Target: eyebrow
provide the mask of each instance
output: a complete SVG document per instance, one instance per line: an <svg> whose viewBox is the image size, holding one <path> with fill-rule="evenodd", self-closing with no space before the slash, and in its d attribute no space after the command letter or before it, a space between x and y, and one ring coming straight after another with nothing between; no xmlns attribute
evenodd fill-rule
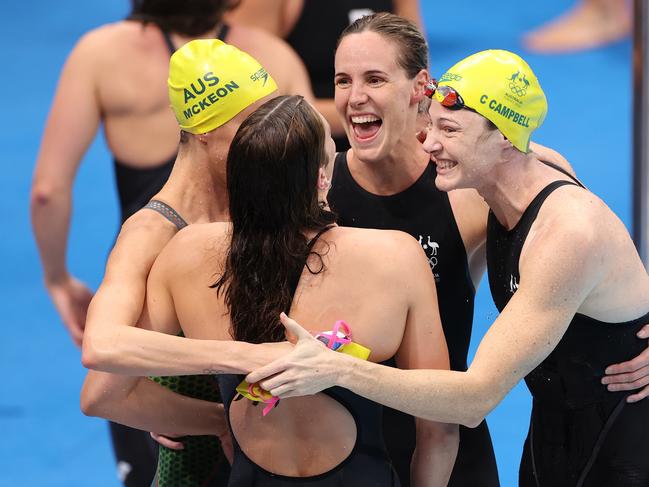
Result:
<svg viewBox="0 0 649 487"><path fill-rule="evenodd" d="M380 75L387 76L387 73L380 70L368 70L370 71L366 71L362 74L366 76L369 75ZM343 72L336 72L335 76L349 75L347 73Z"/></svg>
<svg viewBox="0 0 649 487"><path fill-rule="evenodd" d="M449 122L453 123L457 125L460 125L460 123L454 120L443 117L441 117L436 120L439 122Z"/></svg>

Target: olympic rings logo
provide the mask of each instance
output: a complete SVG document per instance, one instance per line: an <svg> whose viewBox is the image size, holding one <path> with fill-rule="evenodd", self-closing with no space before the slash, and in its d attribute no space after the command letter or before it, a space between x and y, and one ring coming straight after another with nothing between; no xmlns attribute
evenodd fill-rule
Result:
<svg viewBox="0 0 649 487"><path fill-rule="evenodd" d="M509 87L512 92L513 93L520 97L522 97L526 95L527 88L526 86L522 87L518 86L515 82L510 82Z"/></svg>

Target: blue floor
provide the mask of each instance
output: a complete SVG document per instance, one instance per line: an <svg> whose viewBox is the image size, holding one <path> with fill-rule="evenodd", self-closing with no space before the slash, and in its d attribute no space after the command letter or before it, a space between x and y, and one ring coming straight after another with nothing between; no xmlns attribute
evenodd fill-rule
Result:
<svg viewBox="0 0 649 487"><path fill-rule="evenodd" d="M4 432L0 447L0 486L117 487L105 422L86 418L79 412L78 397L84 374L78 351L69 340L42 286L42 276L29 222L28 198L31 176L47 111L66 55L82 33L101 24L122 18L129 8L126 0L65 0L58 2L38 0L30 2L3 2L0 24L0 42L6 49L0 70L6 91L0 124L0 141L3 152L0 192L5 202L0 214L4 223L0 246L5 262L0 278L3 314L4 345L0 346L0 368L6 380L0 400L0 431ZM629 41L583 54L554 56L524 55L535 70L548 95L550 110L544 126L538 131L535 140L561 151L571 162L582 180L610 206L629 226L631 217L630 46ZM438 75L463 56L487 48L502 48L523 52L518 42L522 33L571 6L571 1L522 2L506 0L494 3L460 0L444 5L423 0L424 17L431 47L432 75ZM98 138L82 164L74 194L76 203L70 240L69 265L72 272L96 288L102 274L104 260L117 229L117 211L112 170L102 137ZM489 417L503 486L514 486L530 404L529 395L519 385ZM496 315L485 284L479 290L473 341L474 348Z"/></svg>

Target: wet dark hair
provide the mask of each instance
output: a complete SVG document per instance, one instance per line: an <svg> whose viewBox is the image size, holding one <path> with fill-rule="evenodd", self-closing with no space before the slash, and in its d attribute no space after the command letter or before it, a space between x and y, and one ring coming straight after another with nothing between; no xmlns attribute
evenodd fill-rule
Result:
<svg viewBox="0 0 649 487"><path fill-rule="evenodd" d="M337 43L337 48L345 37L351 34L367 31L375 32L396 43L398 47L399 53L397 60L399 66L405 70L409 79L413 78L422 70L428 70L428 48L426 40L415 24L405 19L392 13L381 12L361 17L347 27L341 34Z"/></svg>
<svg viewBox="0 0 649 487"><path fill-rule="evenodd" d="M224 12L237 6L241 0L131 0L132 10L126 20L135 20L144 23L152 23L157 25L164 31L177 33L188 36L197 36L214 29L221 20Z"/></svg>
<svg viewBox="0 0 649 487"><path fill-rule="evenodd" d="M255 343L284 340L284 330L279 321L280 311L288 312L293 296L292 281L301 273L308 256L313 255L319 259L319 265L306 266L314 275L324 270L322 255L311 251L303 231L308 230L319 231L335 222L335 216L319 204L317 187L319 168L328 163L325 150L325 130L319 115L301 96L279 96L265 103L248 117L240 126L230 146L227 161L227 185L232 232L230 248L225 263L224 273L212 286L225 295L225 302L230 312L231 334L234 339Z"/></svg>

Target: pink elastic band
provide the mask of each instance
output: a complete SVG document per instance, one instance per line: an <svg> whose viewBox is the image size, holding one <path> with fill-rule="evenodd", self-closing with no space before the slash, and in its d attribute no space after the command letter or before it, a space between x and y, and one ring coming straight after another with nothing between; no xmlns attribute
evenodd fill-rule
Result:
<svg viewBox="0 0 649 487"><path fill-rule="evenodd" d="M327 347L333 350L337 349L334 345L339 344L341 345L351 343L352 339L352 335L350 327L342 320L335 321L335 323L331 332L325 332L317 334L315 338L323 337L328 340ZM342 327L344 336L342 338L337 334Z"/></svg>
<svg viewBox="0 0 649 487"><path fill-rule="evenodd" d="M249 394L253 397L259 399L259 401L266 405L262 411L262 416L266 416L273 408L279 400L279 398L275 396L269 398L265 398L261 395L259 395L255 392L255 388L260 386L254 384L248 384L248 390Z"/></svg>

